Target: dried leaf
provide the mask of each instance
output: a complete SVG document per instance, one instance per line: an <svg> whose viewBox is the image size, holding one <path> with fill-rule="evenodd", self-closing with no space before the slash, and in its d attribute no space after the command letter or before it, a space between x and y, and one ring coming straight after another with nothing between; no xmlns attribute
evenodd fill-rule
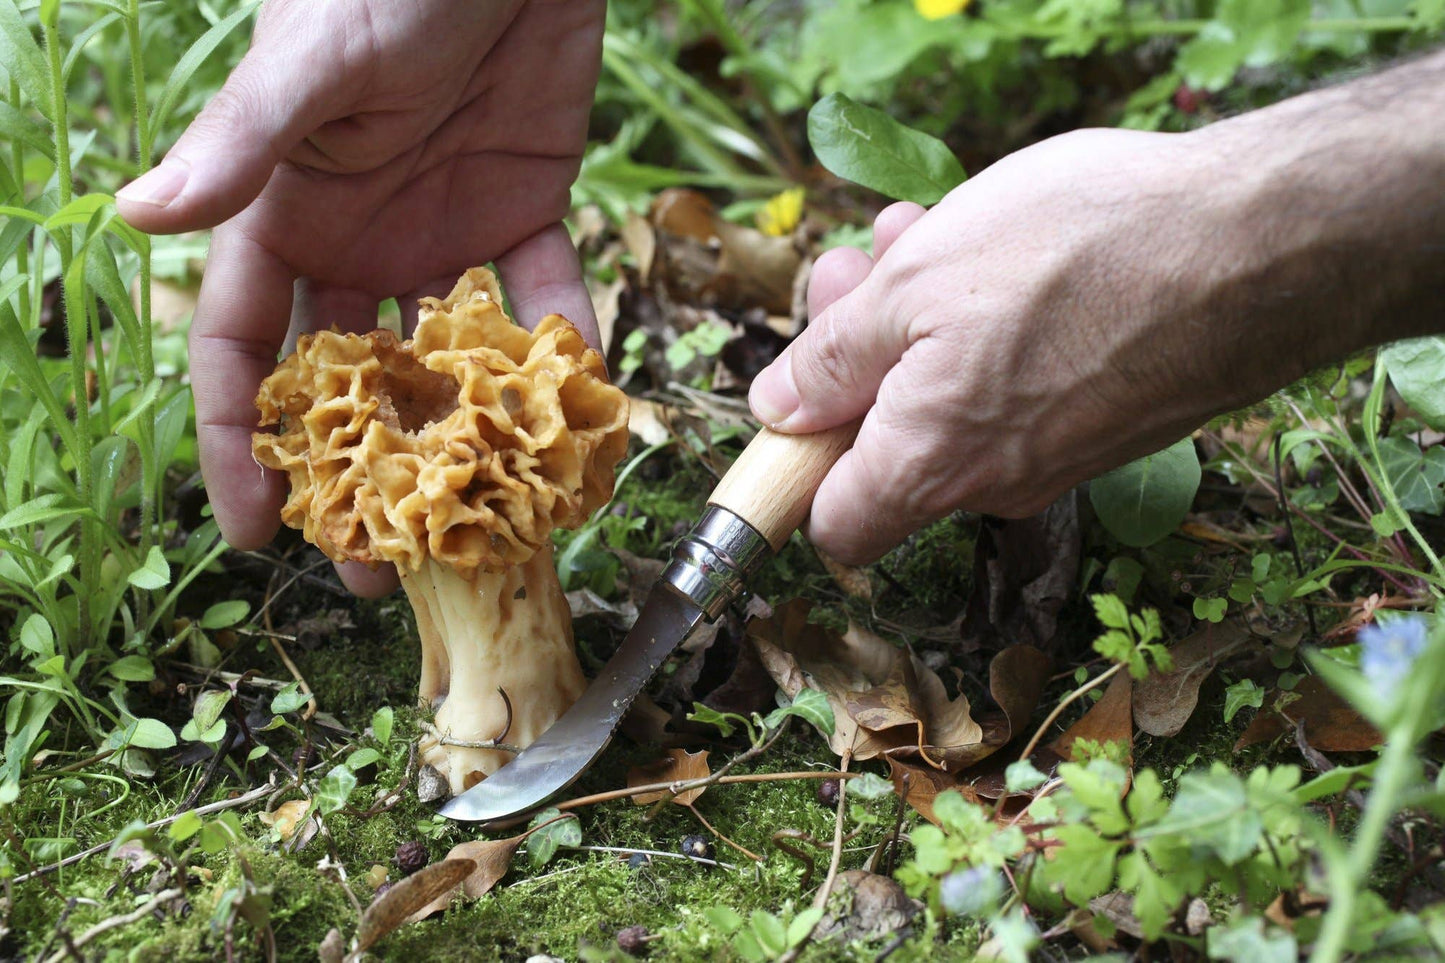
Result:
<svg viewBox="0 0 1445 963"><path fill-rule="evenodd" d="M664 443L673 436L669 427L668 408L660 403L642 398L630 398L629 413L629 432L649 446Z"/></svg>
<svg viewBox="0 0 1445 963"><path fill-rule="evenodd" d="M717 275L711 287L720 305L759 306L772 314L783 314L791 311L794 280L803 258L791 238L769 236L760 231L718 218L713 225L722 245L717 265Z"/></svg>
<svg viewBox="0 0 1445 963"><path fill-rule="evenodd" d="M1367 751L1381 744L1381 734L1356 712L1318 676L1303 677L1292 691L1298 698L1284 707L1283 712L1292 722L1303 720L1305 735L1311 747L1322 751L1345 752ZM1286 724L1278 711L1260 711L1234 746L1236 750L1260 742L1271 740L1286 732ZM1281 693L1277 690L1265 697L1265 707L1272 706Z"/></svg>
<svg viewBox="0 0 1445 963"><path fill-rule="evenodd" d="M705 245L711 244L716 236L716 214L714 206L707 196L695 190L687 188L670 188L659 192L652 204L649 215L652 225L659 230L678 237L689 238Z"/></svg>
<svg viewBox="0 0 1445 963"><path fill-rule="evenodd" d="M1049 745L1048 749L1064 760L1070 759L1075 742L1083 738L1096 743L1123 742L1130 748L1131 758L1127 764L1132 764L1133 724L1132 700L1133 680L1128 672L1121 672L1113 678L1101 697L1084 715ZM1049 770L1035 762L1042 771Z"/></svg>
<svg viewBox="0 0 1445 963"><path fill-rule="evenodd" d="M408 899L407 904L412 910L405 918L405 922L415 922L446 909L458 893L469 899L477 899L489 892L507 873L517 850L526 837L526 833L500 840L472 840L453 847L442 862L434 864L400 882L385 894L384 899L391 897L397 890L428 870L454 863L466 866L466 871L459 876L452 874L446 877L449 881L445 887L430 890L431 895L423 903Z"/></svg>
<svg viewBox="0 0 1445 963"><path fill-rule="evenodd" d="M1209 624L1171 647L1174 666L1170 672L1155 672L1135 684L1133 698L1134 717L1140 729L1154 736L1173 736L1180 732L1197 706L1200 686L1222 659L1243 646L1251 637L1248 629L1236 618L1215 625Z"/></svg>
<svg viewBox="0 0 1445 963"><path fill-rule="evenodd" d="M934 812L933 805L937 796L946 791L957 791L969 802L977 804L981 802L981 797L961 775L947 772L890 756L886 759L890 767L890 774L897 794L925 819L938 826L939 822Z"/></svg>
<svg viewBox="0 0 1445 963"><path fill-rule="evenodd" d="M629 212L628 216L618 230L624 245L633 256L637 264L640 280L645 284L649 279L657 249L657 239L653 225L636 213Z"/></svg>
<svg viewBox="0 0 1445 963"><path fill-rule="evenodd" d="M691 753L682 749L669 749L667 757L651 763L630 768L627 775L628 788L658 783L679 783L705 778L711 773L707 760L709 753L706 749ZM706 787L698 787L672 797L672 802L684 806L689 806L704 792ZM638 805L649 805L667 797L667 791L657 791L633 796L633 801Z"/></svg>
<svg viewBox="0 0 1445 963"><path fill-rule="evenodd" d="M1048 652L1056 634L1058 612L1071 595L1077 578L1081 541L1076 495L1071 490L1039 515L1019 520L989 520L981 527L975 549L975 587L961 631L965 644L975 647L994 648L1003 644L1026 643Z"/></svg>
<svg viewBox="0 0 1445 963"><path fill-rule="evenodd" d="M852 597L864 600L871 600L873 596L872 586L865 569L846 565L835 560L820 550L817 554L825 569L833 579L846 594Z"/></svg>
<svg viewBox="0 0 1445 963"><path fill-rule="evenodd" d="M405 923L416 921L437 910L444 908L461 882L477 868L472 859L453 859L449 858L426 867L400 881L370 905L362 916L356 935L356 953L361 953ZM428 903L438 902L434 909L423 911Z"/></svg>

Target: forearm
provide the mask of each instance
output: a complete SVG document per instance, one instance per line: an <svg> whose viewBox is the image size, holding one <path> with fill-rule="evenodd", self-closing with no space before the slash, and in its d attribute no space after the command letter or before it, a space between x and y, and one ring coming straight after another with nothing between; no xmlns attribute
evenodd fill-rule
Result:
<svg viewBox="0 0 1445 963"><path fill-rule="evenodd" d="M1256 342L1260 379L1293 377L1366 346L1445 329L1445 73L1445 50L1416 61L1358 80L1314 92L1190 133L1218 178L1233 250L1224 251L1238 275L1218 291L1217 309L1246 323L1229 327Z"/></svg>

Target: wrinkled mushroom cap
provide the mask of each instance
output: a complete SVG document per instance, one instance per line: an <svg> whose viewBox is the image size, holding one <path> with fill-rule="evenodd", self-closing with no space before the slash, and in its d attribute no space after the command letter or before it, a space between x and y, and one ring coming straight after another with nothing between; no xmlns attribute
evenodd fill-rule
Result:
<svg viewBox="0 0 1445 963"><path fill-rule="evenodd" d="M612 495L614 466L627 446L627 398L607 380L604 362L565 318L550 314L531 333L509 320L492 272L477 267L463 276L446 300L423 299L414 339L402 342L384 329L361 335L320 332L299 337L297 348L262 384L256 399L263 427L279 425L279 433L255 433L252 450L259 464L288 473L291 489L281 517L334 560L391 561L416 571L428 557L466 574L518 564L538 551L555 527L575 527Z"/></svg>

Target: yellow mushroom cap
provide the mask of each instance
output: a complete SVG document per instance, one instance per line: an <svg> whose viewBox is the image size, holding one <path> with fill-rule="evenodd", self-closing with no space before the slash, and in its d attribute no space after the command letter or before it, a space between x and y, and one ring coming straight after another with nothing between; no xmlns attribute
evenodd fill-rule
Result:
<svg viewBox="0 0 1445 963"><path fill-rule="evenodd" d="M252 451L259 464L288 473L291 491L280 517L335 560L391 561L415 571L430 557L466 574L518 564L533 555L558 527L575 527L612 495L615 464L626 451L627 397L607 380L604 361L567 319L551 314L529 333L502 311L500 291L491 272L477 267L466 273L446 299L423 299L414 339L402 341L383 329L361 335L321 332L299 338L297 348L262 384L256 399L262 427L279 426L279 433L255 432Z"/></svg>

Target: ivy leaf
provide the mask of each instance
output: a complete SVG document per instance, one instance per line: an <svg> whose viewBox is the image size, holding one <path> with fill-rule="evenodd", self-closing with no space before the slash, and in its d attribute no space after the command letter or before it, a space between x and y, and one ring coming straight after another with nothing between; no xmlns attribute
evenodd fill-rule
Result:
<svg viewBox="0 0 1445 963"><path fill-rule="evenodd" d="M1251 679L1244 679L1226 688L1226 699L1223 718L1226 723L1230 722L1240 709L1247 707L1260 708L1263 702L1264 690Z"/></svg>
<svg viewBox="0 0 1445 963"><path fill-rule="evenodd" d="M389 744L394 726L394 710L389 706L382 706L373 715L371 725L374 737L383 745Z"/></svg>
<svg viewBox="0 0 1445 963"><path fill-rule="evenodd" d="M816 103L808 114L808 138L821 164L833 173L895 199L911 201L931 207L967 178L965 171L955 155L941 140L907 127L881 111L863 105L840 93L831 94Z"/></svg>
<svg viewBox="0 0 1445 963"><path fill-rule="evenodd" d="M772 731L787 717L796 716L804 719L825 735L831 736L835 732L836 721L831 705L822 691L806 687L801 689L788 705L782 706L772 712L763 720L764 728Z"/></svg>
<svg viewBox="0 0 1445 963"><path fill-rule="evenodd" d="M1445 506L1445 447L1435 446L1423 452L1410 438L1394 436L1379 441L1380 467L1389 480L1405 510L1434 515L1440 515Z"/></svg>
<svg viewBox="0 0 1445 963"><path fill-rule="evenodd" d="M327 814L338 811L345 806L351 794L357 786L357 777L345 764L339 764L331 769L322 779L318 786L314 802L318 811L323 814Z"/></svg>
<svg viewBox="0 0 1445 963"><path fill-rule="evenodd" d="M1169 535L1182 521L1191 506L1201 478L1200 464L1191 439L1186 438L1168 448L1115 469L1093 480L1090 485L1090 500L1101 522L1109 532L1125 544L1134 547L1146 547Z"/></svg>
<svg viewBox="0 0 1445 963"><path fill-rule="evenodd" d="M736 722L745 722L746 720L736 714L720 712L696 701L693 705L693 710L687 718L692 721L716 726L724 738L730 737L736 729Z"/></svg>
<svg viewBox="0 0 1445 963"><path fill-rule="evenodd" d="M527 850L533 869L540 868L552 859L559 847L574 848L582 844L580 822L575 815L570 814L563 818L557 818L562 814L555 808L549 808L533 818L528 828L539 827L527 837Z"/></svg>
<svg viewBox="0 0 1445 963"><path fill-rule="evenodd" d="M1294 936L1285 931L1272 928L1267 932L1264 921L1258 917L1246 917L1231 928L1220 926L1210 928L1207 932L1208 957L1212 960L1243 961L1250 963L1295 963L1299 958L1299 950Z"/></svg>
<svg viewBox="0 0 1445 963"><path fill-rule="evenodd" d="M271 711L277 715L282 715L299 710L310 701L310 697L300 691L299 682L293 682L282 688L273 699L271 705Z"/></svg>

